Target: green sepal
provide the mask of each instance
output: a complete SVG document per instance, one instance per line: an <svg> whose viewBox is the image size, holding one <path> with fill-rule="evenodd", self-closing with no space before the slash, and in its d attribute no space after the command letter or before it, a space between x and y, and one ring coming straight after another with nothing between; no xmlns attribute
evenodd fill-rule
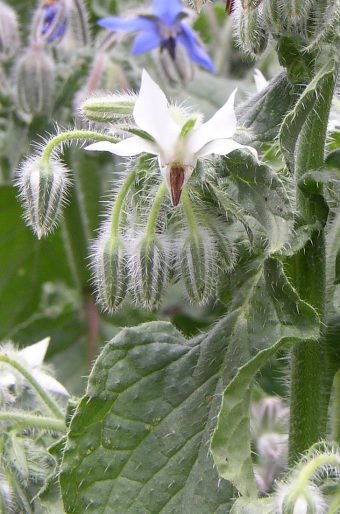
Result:
<svg viewBox="0 0 340 514"><path fill-rule="evenodd" d="M192 130L196 122L197 118L195 117L196 118L192 118L188 119L182 127L180 134L180 139L184 139L184 138L189 131Z"/></svg>

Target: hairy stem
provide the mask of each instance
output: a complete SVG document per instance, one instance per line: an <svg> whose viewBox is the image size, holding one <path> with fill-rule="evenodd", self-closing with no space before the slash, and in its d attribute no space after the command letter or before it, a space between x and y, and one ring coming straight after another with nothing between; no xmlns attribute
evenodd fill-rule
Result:
<svg viewBox="0 0 340 514"><path fill-rule="evenodd" d="M112 137L100 132L96 132L88 130L71 130L58 134L48 141L43 151L40 159L44 162L48 161L52 152L55 148L57 146L65 142L73 139L76 140L87 140L106 141L116 143L119 139Z"/></svg>
<svg viewBox="0 0 340 514"><path fill-rule="evenodd" d="M327 410L331 384L327 362L327 345L324 335L326 291L326 258L324 230L321 228L312 235L310 240L303 249L294 256L294 267L295 283L300 297L314 307L320 318L320 336L318 340L307 340L294 345L292 352L291 401L289 461L292 465L303 452L326 435ZM299 186L303 181L303 177L307 172L324 169L325 143L328 119L336 78L334 70L329 66L319 78L315 86L314 103L306 117L297 137L293 159L296 183L297 209L302 217L310 224L318 223L323 228L327 222L328 208L323 196L321 188L314 193L302 190ZM297 103L296 112L304 108L303 99ZM292 130L294 130L294 120L292 120Z"/></svg>
<svg viewBox="0 0 340 514"><path fill-rule="evenodd" d="M156 225L158 215L164 196L166 192L166 186L164 182L162 182L159 188L155 197L154 197L152 206L150 211L147 225L146 229L146 233L147 237L152 237L154 233Z"/></svg>
<svg viewBox="0 0 340 514"><path fill-rule="evenodd" d="M27 414L20 412L15 412L8 411L4 412L0 412L0 422L9 422L13 426L17 428L34 428L42 430L52 431L66 433L66 426L65 421L49 417L32 415L33 414Z"/></svg>
<svg viewBox="0 0 340 514"><path fill-rule="evenodd" d="M57 419L64 419L64 415L55 401L46 393L44 389L32 375L28 370L15 360L3 354L0 354L0 362L3 362L9 365L21 374L27 381L40 397L42 401L46 406L54 415Z"/></svg>

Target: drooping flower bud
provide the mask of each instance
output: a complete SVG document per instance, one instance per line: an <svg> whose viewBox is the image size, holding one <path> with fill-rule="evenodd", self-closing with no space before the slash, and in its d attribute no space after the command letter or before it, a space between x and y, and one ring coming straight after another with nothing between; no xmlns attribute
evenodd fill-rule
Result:
<svg viewBox="0 0 340 514"><path fill-rule="evenodd" d="M133 293L136 303L144 308L151 309L157 307L164 293L168 277L169 263L169 252L166 241L157 235L150 236L146 235L141 240L137 242L135 248L131 257L133 282Z"/></svg>
<svg viewBox="0 0 340 514"><path fill-rule="evenodd" d="M18 49L20 44L18 24L16 12L9 6L3 2L0 2L0 61L5 61L11 59L16 53Z"/></svg>
<svg viewBox="0 0 340 514"><path fill-rule="evenodd" d="M114 95L100 96L96 96L89 98L83 102L80 108L81 113L90 121L110 123L115 123L118 121L128 121L132 119L132 112L134 107L135 101L134 95L126 94L112 94Z"/></svg>
<svg viewBox="0 0 340 514"><path fill-rule="evenodd" d="M308 13L310 7L314 0L282 0L282 9L286 16L289 22L295 23L306 17Z"/></svg>
<svg viewBox="0 0 340 514"><path fill-rule="evenodd" d="M178 254L178 263L180 274L185 286L189 299L202 305L206 303L216 291L216 276L218 273L218 265L216 257L215 243L208 231L201 229L195 233L190 234L186 237Z"/></svg>
<svg viewBox="0 0 340 514"><path fill-rule="evenodd" d="M276 512L280 514L326 514L327 510L327 505L321 493L316 486L310 484L305 487L304 490L297 494L295 493L293 483L290 489L288 484L286 484L284 486L280 488L277 494L277 499Z"/></svg>
<svg viewBox="0 0 340 514"><path fill-rule="evenodd" d="M53 60L37 46L33 45L22 55L17 64L15 77L16 81L17 99L20 108L26 113L34 115L41 114L48 114L51 109L52 100L55 88L55 68Z"/></svg>
<svg viewBox="0 0 340 514"><path fill-rule="evenodd" d="M283 10L282 1L280 0L267 0L263 3L262 12L264 21L268 28L270 30L274 37L279 35L286 30L288 25L286 16Z"/></svg>
<svg viewBox="0 0 340 514"><path fill-rule="evenodd" d="M61 40L65 33L67 24L68 9L65 0L45 0L37 10L33 19L31 34L32 40L34 43L41 44L45 42L50 43L57 43Z"/></svg>
<svg viewBox="0 0 340 514"><path fill-rule="evenodd" d="M22 163L18 173L16 184L19 188L19 194L24 206L24 217L26 222L33 230L39 239L43 236L47 235L55 226L60 215L62 205L64 204L69 184L68 171L64 165L58 160L54 158L45 163L39 156L28 158L28 159Z"/></svg>
<svg viewBox="0 0 340 514"><path fill-rule="evenodd" d="M254 9L260 5L262 1L263 0L241 0L242 8L246 11L248 11Z"/></svg>
<svg viewBox="0 0 340 514"><path fill-rule="evenodd" d="M96 288L98 301L103 308L109 312L113 312L117 310L126 296L128 278L127 271L127 263L126 254L123 242L119 236L113 237L110 233L110 227L107 227L99 237L93 246L92 259L92 266L94 274L94 284Z"/></svg>
<svg viewBox="0 0 340 514"><path fill-rule="evenodd" d="M244 50L255 56L259 55L264 52L267 46L269 38L269 34L264 25L262 16L258 8L247 11L241 9L239 13L239 19L237 35Z"/></svg>
<svg viewBox="0 0 340 514"><path fill-rule="evenodd" d="M169 82L175 84L179 82L183 82L185 84L189 82L193 79L194 73L194 68L189 58L187 53L184 48L180 45L176 45L176 51L172 57L169 52L164 50L160 51L159 56L159 62L162 69L166 77Z"/></svg>

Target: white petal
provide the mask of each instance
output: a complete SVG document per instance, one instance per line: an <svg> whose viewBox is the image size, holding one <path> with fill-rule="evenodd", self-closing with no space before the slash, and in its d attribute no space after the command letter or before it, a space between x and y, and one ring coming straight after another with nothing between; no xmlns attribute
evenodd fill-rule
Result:
<svg viewBox="0 0 340 514"><path fill-rule="evenodd" d="M42 387L49 391L66 396L70 396L68 392L63 385L56 380L56 379L49 375L39 370L35 370L34 375L35 378Z"/></svg>
<svg viewBox="0 0 340 514"><path fill-rule="evenodd" d="M138 98L137 98L133 112L134 119L139 128L145 131L153 137L167 159L171 160L175 145L180 133L181 127L172 119L169 109L167 99L160 87L154 82L145 70L143 69L141 86Z"/></svg>
<svg viewBox="0 0 340 514"><path fill-rule="evenodd" d="M269 83L265 78L261 71L259 69L255 68L254 71L254 79L256 87L257 92L259 92L266 88L267 87Z"/></svg>
<svg viewBox="0 0 340 514"><path fill-rule="evenodd" d="M251 147L240 144L230 139L217 139L210 142L205 145L198 153L198 157L202 157L211 154L226 155L237 149L244 149L249 150L257 159L257 153L255 149Z"/></svg>
<svg viewBox="0 0 340 514"><path fill-rule="evenodd" d="M86 147L85 146L85 150L94 151L106 151L119 156L132 156L137 155L144 152L153 154L157 156L159 152L155 143L149 141L137 136L132 136L121 141L117 143L113 143L105 141L94 143Z"/></svg>
<svg viewBox="0 0 340 514"><path fill-rule="evenodd" d="M48 337L38 342L31 345L19 351L20 356L23 357L26 362L30 367L34 367L39 366L43 363L48 346L50 342L50 338Z"/></svg>
<svg viewBox="0 0 340 514"><path fill-rule="evenodd" d="M235 89L223 107L219 109L211 119L199 127L189 132L186 138L186 147L189 148L192 153L197 153L208 143L216 139L223 139L232 137L236 129L237 121L234 108L234 102L236 91Z"/></svg>

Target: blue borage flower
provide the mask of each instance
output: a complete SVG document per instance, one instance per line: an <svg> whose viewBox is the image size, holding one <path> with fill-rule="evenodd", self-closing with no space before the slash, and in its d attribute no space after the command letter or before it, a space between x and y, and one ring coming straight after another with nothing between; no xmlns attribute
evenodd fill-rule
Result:
<svg viewBox="0 0 340 514"><path fill-rule="evenodd" d="M96 23L103 27L115 31L132 32L139 31L134 40L133 46L131 50L132 54L139 54L160 47L161 51L167 50L174 61L176 53L176 46L179 44L183 46L190 60L196 63L211 72L214 71L213 65L207 53L198 43L192 30L182 21L187 15L183 10L179 0L153 0L150 13L131 18L109 17L101 19Z"/></svg>
<svg viewBox="0 0 340 514"><path fill-rule="evenodd" d="M60 10L60 2L49 0L51 1L46 1L43 7L45 15L44 18L44 23L42 28L42 32L44 35L49 34L47 39L49 43L53 41L53 40L58 39L64 35L66 28L66 18L63 18L56 23ZM51 27L55 28L51 31Z"/></svg>
<svg viewBox="0 0 340 514"><path fill-rule="evenodd" d="M65 2L62 0L44 0L41 5L37 15L34 31L36 38L40 41L41 38L49 43L57 42L64 36L67 25L67 11Z"/></svg>

